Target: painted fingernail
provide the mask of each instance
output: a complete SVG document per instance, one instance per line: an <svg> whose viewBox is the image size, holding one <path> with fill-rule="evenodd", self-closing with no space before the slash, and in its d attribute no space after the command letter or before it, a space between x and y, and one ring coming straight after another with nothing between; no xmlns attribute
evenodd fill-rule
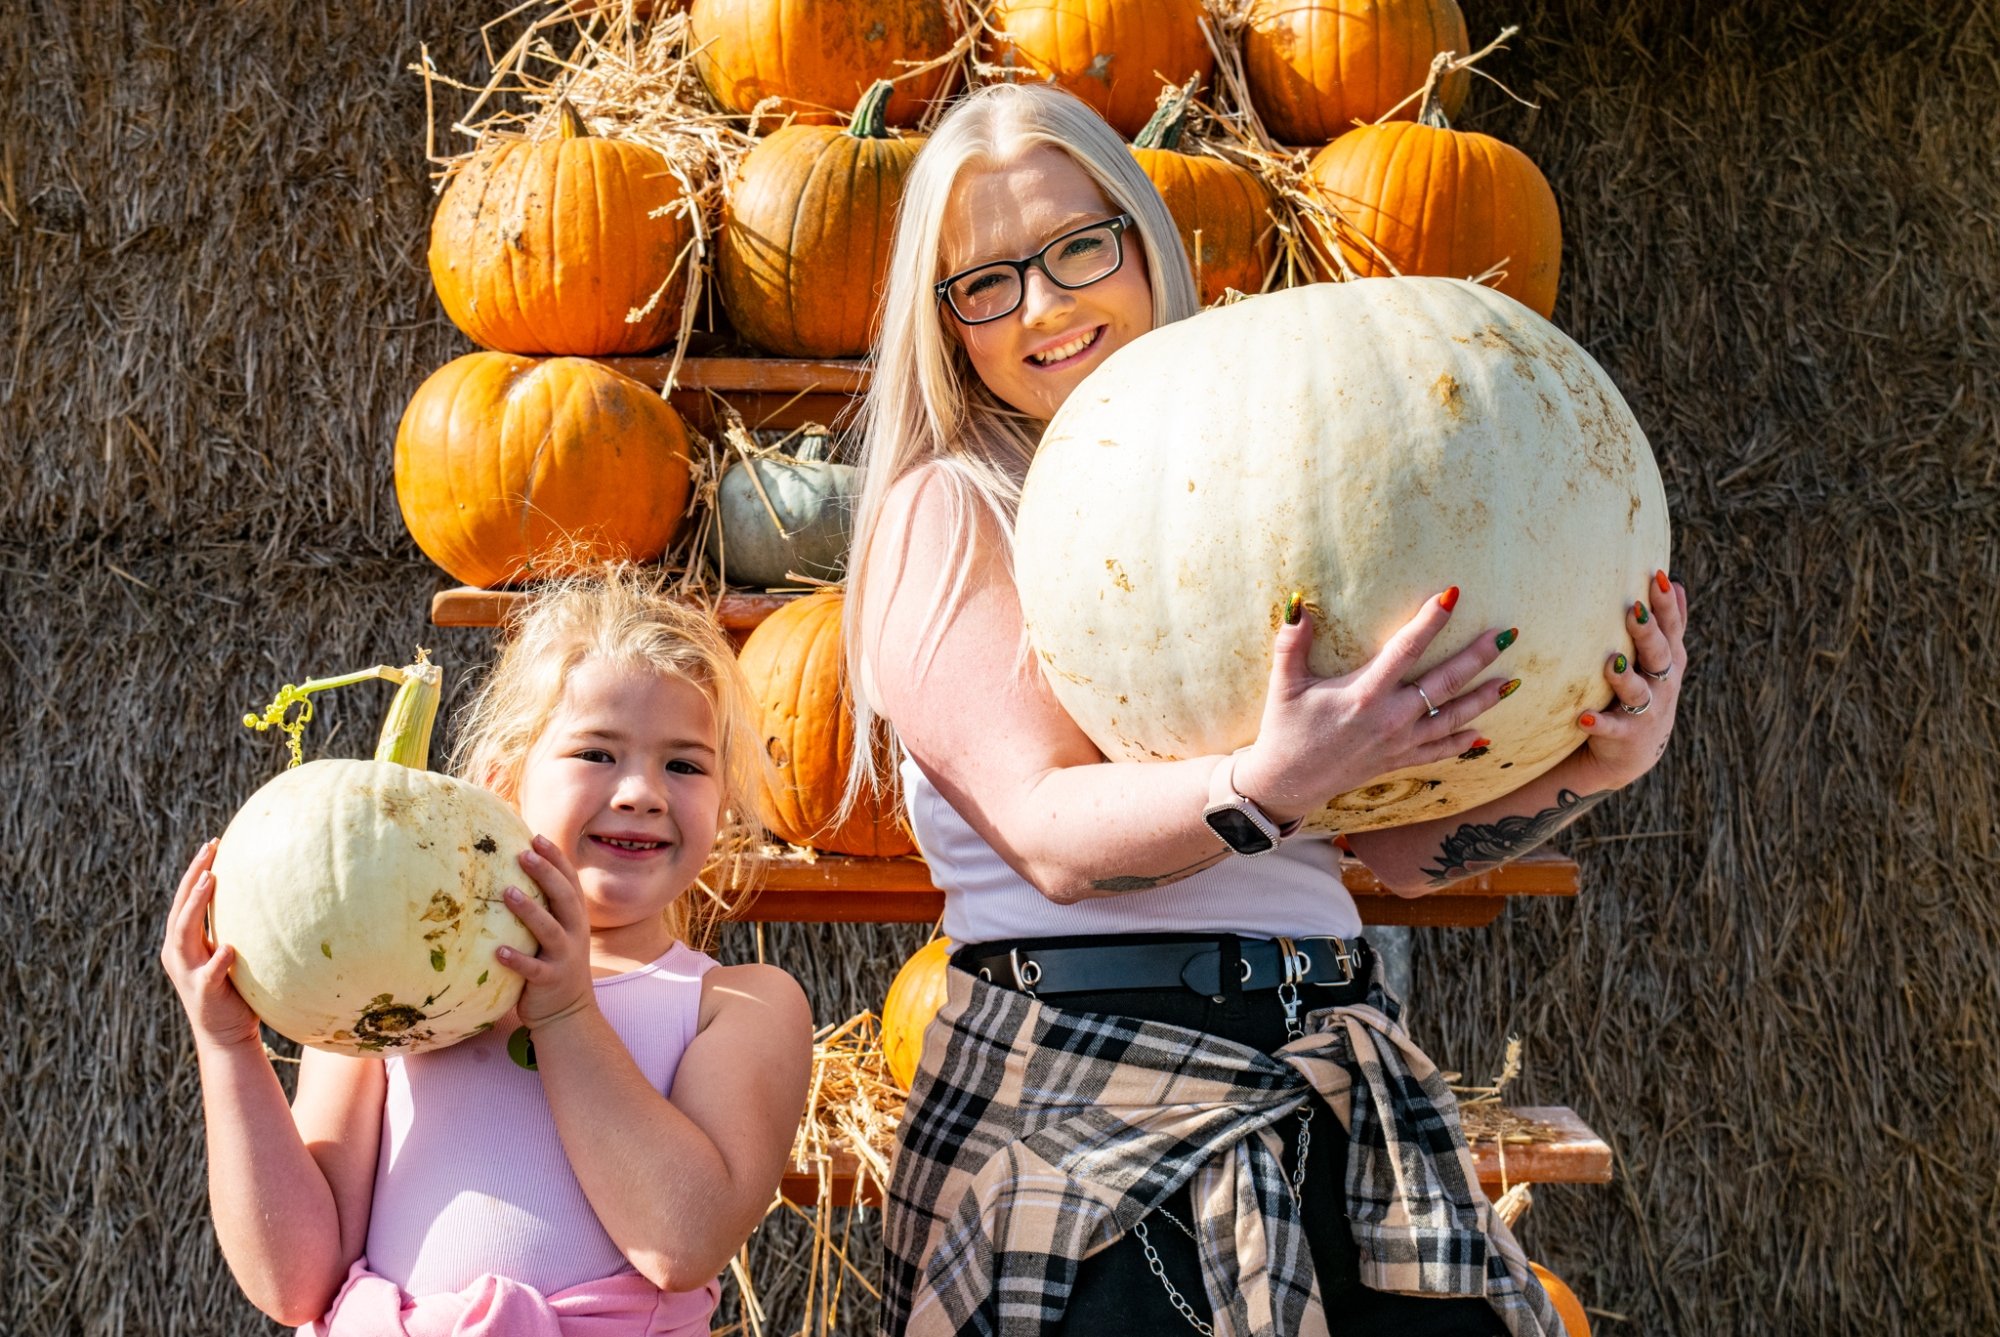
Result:
<svg viewBox="0 0 2000 1337"><path fill-rule="evenodd" d="M1286 602L1284 612L1284 621L1286 625L1297 625L1301 617L1303 602L1302 592L1293 591Z"/></svg>
<svg viewBox="0 0 2000 1337"><path fill-rule="evenodd" d="M1660 593L1671 593L1671 588L1669 578L1663 568L1655 572L1655 584Z"/></svg>
<svg viewBox="0 0 2000 1337"><path fill-rule="evenodd" d="M1354 851L1347 837L1343 834L1337 834L1333 837L1332 844L1346 854L1352 856Z"/></svg>
<svg viewBox="0 0 2000 1337"><path fill-rule="evenodd" d="M1517 678L1509 681L1502 687L1498 699L1504 700L1518 690L1522 684L1522 679Z"/></svg>
<svg viewBox="0 0 2000 1337"><path fill-rule="evenodd" d="M1501 651L1505 650L1515 642L1518 636L1518 628L1510 628L1498 634L1495 640L1496 648Z"/></svg>
<svg viewBox="0 0 2000 1337"><path fill-rule="evenodd" d="M1596 716L1592 713L1586 712L1579 716L1579 724L1585 729L1594 727L1597 721Z"/></svg>
<svg viewBox="0 0 2000 1337"><path fill-rule="evenodd" d="M1628 668L1628 659L1622 652L1614 656L1612 668L1615 674L1625 674Z"/></svg>
<svg viewBox="0 0 2000 1337"><path fill-rule="evenodd" d="M1491 746L1491 741L1489 738L1481 737L1475 740L1473 747L1478 748L1487 748Z"/></svg>
<svg viewBox="0 0 2000 1337"><path fill-rule="evenodd" d="M1453 585L1441 594L1438 600L1441 607L1448 612L1454 609L1459 599L1460 591L1459 586Z"/></svg>
<svg viewBox="0 0 2000 1337"><path fill-rule="evenodd" d="M1633 605L1633 614L1638 624L1645 625L1649 620L1649 614L1643 602L1635 601Z"/></svg>

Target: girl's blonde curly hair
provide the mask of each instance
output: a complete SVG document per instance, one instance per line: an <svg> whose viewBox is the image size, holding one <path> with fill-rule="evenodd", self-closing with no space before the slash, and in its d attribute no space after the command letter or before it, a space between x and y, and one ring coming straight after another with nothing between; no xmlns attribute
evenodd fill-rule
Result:
<svg viewBox="0 0 2000 1337"><path fill-rule="evenodd" d="M723 804L714 850L701 878L666 911L674 935L698 948L709 946L718 923L742 906L742 860L757 835L756 798L768 764L760 746L748 688L729 643L710 616L668 594L661 574L621 564L593 568L541 585L508 624L508 635L499 657L472 699L459 711L449 769L515 803L528 754L562 702L572 672L587 660L621 668L649 669L692 684L708 698L716 717Z"/></svg>

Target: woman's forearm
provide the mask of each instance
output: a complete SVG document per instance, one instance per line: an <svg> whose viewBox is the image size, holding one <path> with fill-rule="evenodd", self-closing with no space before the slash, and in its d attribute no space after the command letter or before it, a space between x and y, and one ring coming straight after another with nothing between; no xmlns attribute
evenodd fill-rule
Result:
<svg viewBox="0 0 2000 1337"><path fill-rule="evenodd" d="M1615 792L1581 747L1553 769L1508 795L1450 817L1428 822L1354 834L1346 840L1351 850L1392 890L1403 896L1420 896L1505 863L1536 848Z"/></svg>
<svg viewBox="0 0 2000 1337"><path fill-rule="evenodd" d="M297 1325L319 1319L331 1303L350 1261L340 1257L340 1234L336 1205L326 1178L301 1139L277 1077L260 1043L255 1040L226 1044L196 1042L202 1081L211 1206L221 1251L244 1294L258 1309L281 1322Z"/></svg>
<svg viewBox="0 0 2000 1337"><path fill-rule="evenodd" d="M1203 820L1212 774L1224 758L1206 757L1183 761L1137 764L1101 763L1050 768L1013 798L1009 811L980 814L973 796L946 794L960 814L993 832L995 851L1053 902L1068 903L1166 886L1232 857Z"/></svg>

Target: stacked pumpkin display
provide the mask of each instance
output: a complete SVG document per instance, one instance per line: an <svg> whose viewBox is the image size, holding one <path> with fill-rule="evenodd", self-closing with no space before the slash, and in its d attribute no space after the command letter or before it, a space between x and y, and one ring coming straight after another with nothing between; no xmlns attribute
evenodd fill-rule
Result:
<svg viewBox="0 0 2000 1337"><path fill-rule="evenodd" d="M445 312L482 350L456 359L426 380L405 411L394 452L397 494L405 522L424 552L462 582L488 587L550 572L552 562L617 558L651 560L667 550L687 507L691 477L688 433L678 414L657 392L590 359L654 348L670 337L689 272L692 229L679 182L658 151L632 141L594 136L566 102L559 107L557 134L539 141L510 138L492 140L451 178L435 215L428 259Z"/></svg>
<svg viewBox="0 0 2000 1337"><path fill-rule="evenodd" d="M493 137L451 175L431 229L430 266L445 311L479 348L438 370L412 398L395 445L398 501L419 547L461 582L483 587L516 584L581 560L659 558L683 531L691 492L690 433L664 395L600 361L659 351L677 338L704 236L727 331L759 354L804 359L864 357L876 332L896 207L923 137L916 127L954 93L964 47L946 0L695 0L691 7L634 6L635 22L684 24L704 96L759 136L730 172L719 216L703 226L683 180L658 149L631 137L596 136L566 103L540 138ZM1234 84L1278 143L1316 149L1305 182L1338 223L1312 248L1310 280L1387 273L1480 276L1546 315L1552 308L1561 238L1552 193L1526 157L1495 140L1450 129L1469 77L1445 58L1468 47L1458 0L1372 0L1332 9L1314 0L1253 0L1239 33L1241 84ZM1188 142L1189 109L1199 90L1216 83L1218 36L1202 0L995 0L973 45L982 77L1053 81L1094 107L1122 134L1175 217L1205 304L1277 282L1281 203L1265 172ZM837 672L839 598L816 595L759 627L744 648L767 715L766 745L786 787L766 796L764 819L785 840L853 854L902 854L912 847L890 801L834 821L850 742ZM736 448L716 483L706 551L723 580L760 589L840 576L857 478L817 433L792 453ZM797 760L823 751L840 763L814 769Z"/></svg>

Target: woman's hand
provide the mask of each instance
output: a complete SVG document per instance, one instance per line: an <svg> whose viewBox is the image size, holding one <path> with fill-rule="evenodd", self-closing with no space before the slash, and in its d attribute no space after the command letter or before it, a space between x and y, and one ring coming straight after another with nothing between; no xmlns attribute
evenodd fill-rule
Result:
<svg viewBox="0 0 2000 1337"><path fill-rule="evenodd" d="M496 950L496 959L526 981L517 1008L521 1023L533 1031L594 1005L589 955L589 923L574 869L553 843L539 835L533 838L532 848L519 856L519 861L543 892L547 903L539 904L518 887L506 888L505 903L538 940L540 953L532 958L504 945Z"/></svg>
<svg viewBox="0 0 2000 1337"><path fill-rule="evenodd" d="M1612 692L1611 704L1602 710L1583 713L1577 721L1588 737L1583 750L1603 778L1605 789L1623 788L1648 772L1663 753L1674 724L1687 661L1684 637L1687 621L1687 600L1684 587L1661 571L1649 583L1645 597L1626 609L1627 630L1635 648L1630 662L1623 653L1611 655L1604 671Z"/></svg>
<svg viewBox="0 0 2000 1337"><path fill-rule="evenodd" d="M1497 678L1473 684L1515 636L1510 629L1489 629L1455 655L1408 682L1411 670L1449 621L1458 593L1456 586L1426 603L1367 664L1339 678L1318 678L1309 671L1312 620L1294 598L1276 638L1274 662L1256 743L1235 762L1234 787L1280 823L1313 811L1335 796L1389 772L1458 755L1484 742L1469 725L1518 684Z"/></svg>
<svg viewBox="0 0 2000 1337"><path fill-rule="evenodd" d="M259 1020L228 977L236 955L232 946L209 941L205 919L215 888L212 866L219 841L213 838L200 847L180 881L170 909L160 959L177 992L197 1042L225 1046L238 1043L260 1043Z"/></svg>

